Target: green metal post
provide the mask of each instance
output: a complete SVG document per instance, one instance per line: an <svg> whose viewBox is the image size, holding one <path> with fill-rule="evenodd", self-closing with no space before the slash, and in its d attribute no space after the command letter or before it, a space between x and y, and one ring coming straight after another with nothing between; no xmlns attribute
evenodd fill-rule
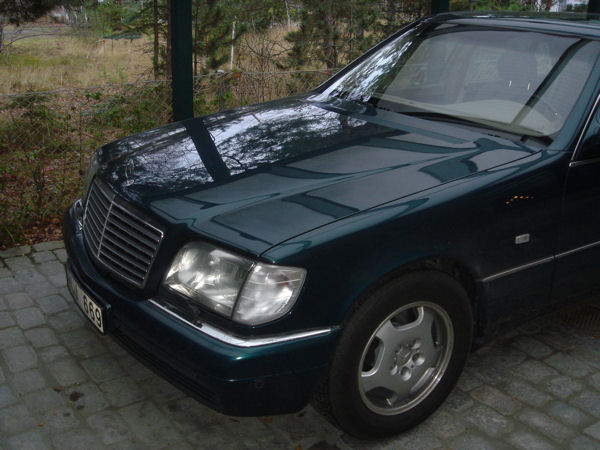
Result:
<svg viewBox="0 0 600 450"><path fill-rule="evenodd" d="M588 13L593 13L597 14L600 13L600 0L589 0L588 5Z"/></svg>
<svg viewBox="0 0 600 450"><path fill-rule="evenodd" d="M183 120L193 117L193 88L192 55L192 5L191 0L170 0L171 54L172 82L172 97L173 117L175 121Z"/></svg>
<svg viewBox="0 0 600 450"><path fill-rule="evenodd" d="M449 11L449 0L431 0L431 14L435 14Z"/></svg>

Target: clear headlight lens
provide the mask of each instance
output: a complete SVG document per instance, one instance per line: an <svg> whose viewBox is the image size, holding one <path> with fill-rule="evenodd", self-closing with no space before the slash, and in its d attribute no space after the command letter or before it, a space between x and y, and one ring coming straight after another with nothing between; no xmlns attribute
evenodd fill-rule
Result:
<svg viewBox="0 0 600 450"><path fill-rule="evenodd" d="M165 279L166 286L215 311L226 316L231 317L239 292L253 263L249 260L219 249L212 245L201 242L194 242L184 246L177 254Z"/></svg>
<svg viewBox="0 0 600 450"><path fill-rule="evenodd" d="M295 303L305 278L306 273L305 269L267 265L258 262L254 267L245 283L234 312L233 319L244 324L255 325L281 317L287 313Z"/></svg>
<svg viewBox="0 0 600 450"><path fill-rule="evenodd" d="M291 309L297 298L305 278L307 272L303 269L270 265L258 263L223 250L205 242L193 242L184 246L177 254L164 280L164 284L171 289L178 292L187 298L238 322L250 325L256 325L271 321L283 316Z"/></svg>

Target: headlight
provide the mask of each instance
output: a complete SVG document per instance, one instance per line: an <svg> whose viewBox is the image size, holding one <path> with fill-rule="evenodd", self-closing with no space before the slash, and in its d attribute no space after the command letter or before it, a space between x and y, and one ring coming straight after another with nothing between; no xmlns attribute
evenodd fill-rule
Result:
<svg viewBox="0 0 600 450"><path fill-rule="evenodd" d="M306 273L303 269L255 263L248 259L223 250L205 242L193 242L186 245L177 253L165 278L164 285L181 294L190 301L198 303L220 314L244 324L257 325L276 319L284 315L290 310L297 298L303 283Z"/></svg>
<svg viewBox="0 0 600 450"><path fill-rule="evenodd" d="M82 193L83 205L85 205L86 198L90 187L91 182L98 170L99 166L99 159L97 151L92 157L90 161L89 165L83 180L83 191Z"/></svg>

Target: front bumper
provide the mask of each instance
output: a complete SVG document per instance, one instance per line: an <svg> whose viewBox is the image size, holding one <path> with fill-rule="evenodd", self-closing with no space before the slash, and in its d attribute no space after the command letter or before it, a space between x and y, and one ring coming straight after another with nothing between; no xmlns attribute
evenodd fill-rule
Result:
<svg viewBox="0 0 600 450"><path fill-rule="evenodd" d="M302 408L308 403L333 352L338 333L337 329L311 336L292 339L246 339L240 336L232 337L231 344L221 337L227 335L225 330L221 336L212 336L174 316L151 300L140 295L99 272L89 258L84 245L75 204L64 214L63 233L68 256L67 269L84 290L106 310L106 330L135 356L159 374L209 407L229 415L267 415L294 412Z"/></svg>

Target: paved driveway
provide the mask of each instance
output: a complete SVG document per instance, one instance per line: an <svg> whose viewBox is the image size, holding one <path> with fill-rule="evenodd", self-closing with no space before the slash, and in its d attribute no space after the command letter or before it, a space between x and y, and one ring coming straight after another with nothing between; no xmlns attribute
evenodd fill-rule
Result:
<svg viewBox="0 0 600 450"><path fill-rule="evenodd" d="M215 413L191 399L145 368L125 352L109 337L101 337L83 318L72 302L66 288L63 266L65 252L60 241L0 252L0 448L254 448L266 449L431 448L600 448L600 303L589 304L580 311L551 316L531 322L472 355L457 388L437 413L426 422L409 433L384 441L362 442L345 435L327 423L310 407L294 415L254 418L232 418Z"/></svg>

